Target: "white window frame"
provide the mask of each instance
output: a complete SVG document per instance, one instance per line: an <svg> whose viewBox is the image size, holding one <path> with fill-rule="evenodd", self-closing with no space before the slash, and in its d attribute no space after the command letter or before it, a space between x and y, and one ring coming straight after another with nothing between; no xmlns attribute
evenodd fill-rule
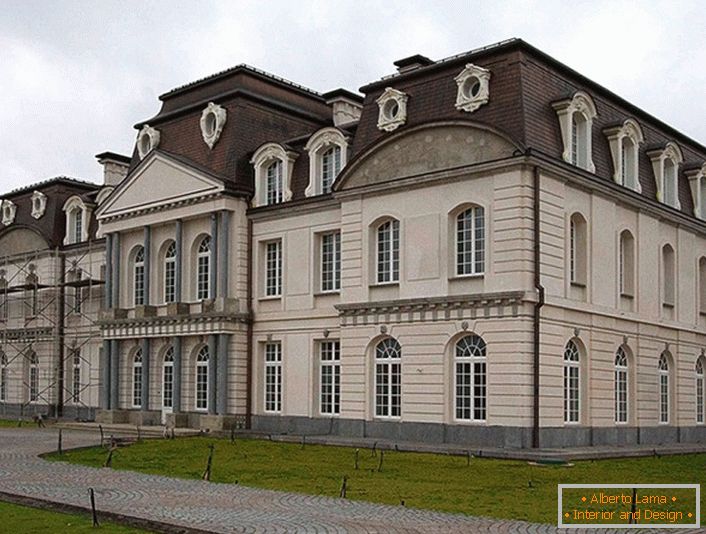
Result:
<svg viewBox="0 0 706 534"><path fill-rule="evenodd" d="M564 423L568 425L580 424L581 420L581 358L581 354L579 346L574 340L570 340L565 346L563 360L563 383L564 413Z"/></svg>
<svg viewBox="0 0 706 534"><path fill-rule="evenodd" d="M146 300L145 297L145 251L143 246L140 245L135 248L133 255L133 302L134 306L139 306L144 305Z"/></svg>
<svg viewBox="0 0 706 534"><path fill-rule="evenodd" d="M341 381L340 340L325 340L319 342L319 406L320 414L324 416L336 416L340 415L341 402Z"/></svg>
<svg viewBox="0 0 706 534"><path fill-rule="evenodd" d="M660 356L658 364L658 410L658 420L659 424L669 424L671 419L670 415L671 407L671 372L669 359L664 352Z"/></svg>
<svg viewBox="0 0 706 534"><path fill-rule="evenodd" d="M173 408L174 394L174 350L173 346L169 346L166 350L164 355L162 369L162 408Z"/></svg>
<svg viewBox="0 0 706 534"><path fill-rule="evenodd" d="M629 359L628 354L625 348L621 346L616 352L614 363L614 420L616 424L627 424L629 420L629 403L630 393L629 389L630 385L629 376Z"/></svg>
<svg viewBox="0 0 706 534"><path fill-rule="evenodd" d="M170 241L164 253L164 277L163 282L164 286L163 297L165 304L176 302L176 267L177 257L176 244L174 241Z"/></svg>
<svg viewBox="0 0 706 534"><path fill-rule="evenodd" d="M161 136L160 131L152 127L145 123L138 133L136 142L139 158L142 159L159 146Z"/></svg>
<svg viewBox="0 0 706 534"><path fill-rule="evenodd" d="M263 251L264 253L264 296L274 298L281 297L283 288L282 279L283 272L282 239L278 239L265 242Z"/></svg>
<svg viewBox="0 0 706 534"><path fill-rule="evenodd" d="M641 193L641 186L639 178L639 159L640 147L644 142L644 136L640 125L633 119L627 119L619 126L604 129L603 131L609 142L613 165L613 178L614 182L637 192ZM631 154L629 154L625 142L631 142Z"/></svg>
<svg viewBox="0 0 706 534"><path fill-rule="evenodd" d="M344 168L347 162L347 157L349 137L345 136L341 131L333 127L327 127L318 131L310 138L305 147L309 157L309 183L305 191L305 196L308 197L331 193L331 188L341 170ZM325 169L326 167L324 159L327 152L332 149L339 149L338 166L334 165L333 172L330 178L330 183L327 189L325 182Z"/></svg>
<svg viewBox="0 0 706 534"><path fill-rule="evenodd" d="M196 357L194 372L195 372L194 403L195 411L200 412L207 412L209 407L210 384L209 383L209 373L211 362L209 349L207 345L203 345L199 350Z"/></svg>
<svg viewBox="0 0 706 534"><path fill-rule="evenodd" d="M132 388L131 389L131 406L134 408L142 408L142 390L144 386L143 381L144 377L143 368L143 359L142 348L138 347L133 355L131 362L131 368L132 372L131 381Z"/></svg>
<svg viewBox="0 0 706 534"><path fill-rule="evenodd" d="M376 225L374 230L375 248L375 285L398 284L400 277L400 224L399 220L392 218L387 218Z"/></svg>
<svg viewBox="0 0 706 534"><path fill-rule="evenodd" d="M91 210L87 204L79 196L75 195L66 200L62 208L65 220L65 236L63 242L64 245L68 245L88 241L89 236L88 234Z"/></svg>
<svg viewBox="0 0 706 534"><path fill-rule="evenodd" d="M75 403L80 403L81 387L81 363L82 359L79 349L74 349L71 354L72 370L72 393L71 400Z"/></svg>
<svg viewBox="0 0 706 534"><path fill-rule="evenodd" d="M455 421L464 422L487 422L487 346L482 337L474 334L469 334L458 339L454 345L453 368L454 379L453 384L453 416ZM476 394L480 389L481 395Z"/></svg>
<svg viewBox="0 0 706 534"><path fill-rule="evenodd" d="M377 125L378 129L386 132L390 132L395 130L406 123L407 119L407 104L409 97L404 93L391 87L387 87L376 101L378 105L378 120Z"/></svg>
<svg viewBox="0 0 706 534"><path fill-rule="evenodd" d="M374 388L373 392L374 406L374 418L379 419L400 419L402 414L402 350L400 344L395 338L387 337L375 344L374 351ZM394 391L397 385L398 391Z"/></svg>
<svg viewBox="0 0 706 534"><path fill-rule="evenodd" d="M704 374L704 357L702 356L697 359L695 366L695 398L696 408L695 412L696 418L695 417L696 424L702 425L705 421L705 416L706 408L705 404L706 392L706 382Z"/></svg>
<svg viewBox="0 0 706 534"><path fill-rule="evenodd" d="M320 291L323 293L339 293L341 286L341 232L338 230L330 232L327 232L320 235Z"/></svg>
<svg viewBox="0 0 706 534"><path fill-rule="evenodd" d="M575 93L572 98L553 103L552 106L556 112L559 120L563 145L562 156L563 160L590 172L595 172L595 167L592 157L592 133L593 121L597 116L596 107L591 97L586 93L580 91ZM584 121L583 130L579 130L576 119L580 117Z"/></svg>
<svg viewBox="0 0 706 534"><path fill-rule="evenodd" d="M266 143L256 150L250 162L254 166L255 174L255 194L252 200L253 207L257 207L271 205L268 201L267 172L269 165L276 161L281 163L282 178L281 203L289 202L292 198L292 190L291 183L294 163L298 156L296 152L286 149L282 145L275 143Z"/></svg>
<svg viewBox="0 0 706 534"><path fill-rule="evenodd" d="M678 184L679 180L680 166L684 160L682 152L678 145L672 142L668 142L663 148L648 151L647 154L651 161L656 187L656 197L658 201L679 210L681 206L679 199L679 189ZM667 173L667 163L668 161L673 172ZM672 192L674 198L669 198L669 192Z"/></svg>
<svg viewBox="0 0 706 534"><path fill-rule="evenodd" d="M0 349L0 402L6 402L8 397L8 368L9 362L6 353Z"/></svg>
<svg viewBox="0 0 706 534"><path fill-rule="evenodd" d="M263 407L265 413L281 413L283 402L282 346L281 342L267 342L264 346L264 354Z"/></svg>
<svg viewBox="0 0 706 534"><path fill-rule="evenodd" d="M454 219L455 251L455 276L461 277L485 275L485 257L486 231L485 210L481 205L469 206L457 213Z"/></svg>
<svg viewBox="0 0 706 534"><path fill-rule="evenodd" d="M456 109L470 113L489 102L489 82L491 75L490 71L482 67L472 64L467 64L464 68L454 79L457 85L457 95L455 105Z"/></svg>
<svg viewBox="0 0 706 534"><path fill-rule="evenodd" d="M199 240L196 252L196 301L207 300L210 296L211 270L211 247L213 246L211 236L206 235Z"/></svg>
<svg viewBox="0 0 706 534"><path fill-rule="evenodd" d="M700 168L684 170L684 172L689 182L694 206L693 213L696 218L706 221L706 162Z"/></svg>

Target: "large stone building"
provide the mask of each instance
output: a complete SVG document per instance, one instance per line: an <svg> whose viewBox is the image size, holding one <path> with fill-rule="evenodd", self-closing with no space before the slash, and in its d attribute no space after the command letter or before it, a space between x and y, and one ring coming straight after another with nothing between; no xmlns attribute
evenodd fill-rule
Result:
<svg viewBox="0 0 706 534"><path fill-rule="evenodd" d="M513 447L706 441L704 372L706 340L706 148L520 40L511 40L439 61L416 55L396 62L398 72L360 88L363 96L341 89L321 94L244 65L164 93L159 113L135 126L140 133L124 180L119 156L102 154L108 180L104 189L91 188L83 209L98 222L97 238L105 249L105 272L92 275L102 282L90 311L103 348L91 347L91 393L89 403L100 421L173 424L215 429L243 426L274 432L344 435ZM25 221L30 207L3 196L2 255L46 250L47 264L86 248L17 239L21 226L3 216L8 205ZM2 374L11 397L27 399L28 374L16 368L24 383ZM71 227L71 206L63 204Z"/></svg>

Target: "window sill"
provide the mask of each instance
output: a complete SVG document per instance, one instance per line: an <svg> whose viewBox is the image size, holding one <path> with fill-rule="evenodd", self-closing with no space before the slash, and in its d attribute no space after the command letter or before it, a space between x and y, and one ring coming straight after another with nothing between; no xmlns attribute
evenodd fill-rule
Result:
<svg viewBox="0 0 706 534"><path fill-rule="evenodd" d="M377 287L391 287L398 286L400 285L399 281L394 281L392 282L374 282L368 285L372 288Z"/></svg>
<svg viewBox="0 0 706 534"><path fill-rule="evenodd" d="M484 278L485 274L486 273L479 273L475 274L459 274L448 277L449 281L461 280L474 279L480 279Z"/></svg>
<svg viewBox="0 0 706 534"><path fill-rule="evenodd" d="M582 282L575 281L571 281L570 285L573 287L586 288L586 283Z"/></svg>
<svg viewBox="0 0 706 534"><path fill-rule="evenodd" d="M268 296L262 296L258 298L258 301L268 301L281 300L282 296L280 295L272 295Z"/></svg>
<svg viewBox="0 0 706 534"><path fill-rule="evenodd" d="M329 418L333 418L337 419L340 418L340 413L338 414L324 413L320 413L319 416L322 417Z"/></svg>
<svg viewBox="0 0 706 534"><path fill-rule="evenodd" d="M620 296L622 298L633 300L634 299L634 295L625 293L621 293Z"/></svg>
<svg viewBox="0 0 706 534"><path fill-rule="evenodd" d="M675 305L674 303L669 303L663 302L662 305L665 308L674 309Z"/></svg>
<svg viewBox="0 0 706 534"><path fill-rule="evenodd" d="M453 424L463 425L470 426L487 426L489 421L485 420L474 420L458 419L454 419Z"/></svg>
<svg viewBox="0 0 706 534"><path fill-rule="evenodd" d="M314 295L315 297L336 296L340 295L340 290L333 290L329 291L323 291L315 292Z"/></svg>
<svg viewBox="0 0 706 534"><path fill-rule="evenodd" d="M397 421L401 420L401 416L377 416L377 415L373 417L373 420L386 421Z"/></svg>

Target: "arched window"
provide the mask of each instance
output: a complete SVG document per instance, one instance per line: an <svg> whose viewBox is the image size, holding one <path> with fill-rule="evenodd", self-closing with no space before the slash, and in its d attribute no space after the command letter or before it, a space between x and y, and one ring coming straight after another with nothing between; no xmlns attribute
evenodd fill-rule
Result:
<svg viewBox="0 0 706 534"><path fill-rule="evenodd" d="M132 406L138 408L142 406L142 389L143 385L142 381L143 377L143 358L142 349L138 348L135 352L132 361Z"/></svg>
<svg viewBox="0 0 706 534"><path fill-rule="evenodd" d="M399 221L393 219L385 221L377 227L376 234L376 251L377 283L390 283L399 281Z"/></svg>
<svg viewBox="0 0 706 534"><path fill-rule="evenodd" d="M77 243L82 241L83 227L83 210L77 207L72 210L70 214L72 234L72 242Z"/></svg>
<svg viewBox="0 0 706 534"><path fill-rule="evenodd" d="M635 251L634 242L634 238L629 230L623 230L620 235L619 252L619 290L621 296L634 297L634 277L635 266L634 255Z"/></svg>
<svg viewBox="0 0 706 534"><path fill-rule="evenodd" d="M378 343L375 349L375 415L379 417L398 418L401 414L401 348L396 339L386 338Z"/></svg>
<svg viewBox="0 0 706 534"><path fill-rule="evenodd" d="M174 375L174 349L171 345L165 352L163 365L162 388L162 400L163 398L162 406L165 408L173 408L173 397Z"/></svg>
<svg viewBox="0 0 706 534"><path fill-rule="evenodd" d="M35 402L39 400L39 362L37 354L33 351L30 350L28 357L29 363L29 398L30 402Z"/></svg>
<svg viewBox="0 0 706 534"><path fill-rule="evenodd" d="M587 277L586 273L587 267L587 226L586 221L580 213L574 213L570 218L569 241L569 271L570 281L572 284L585 285Z"/></svg>
<svg viewBox="0 0 706 534"><path fill-rule="evenodd" d="M615 423L628 423L628 379L628 358L625 350L622 346L617 349L615 360L615 381L614 385L615 403Z"/></svg>
<svg viewBox="0 0 706 534"><path fill-rule="evenodd" d="M657 194L657 199L664 203L677 209L681 207L679 199L678 189L678 183L679 167L684 158L681 150L674 142L668 142L664 147L651 150L647 152L652 164Z"/></svg>
<svg viewBox="0 0 706 534"><path fill-rule="evenodd" d="M211 240L210 236L205 236L201 241L197 250L197 300L209 299L210 287L210 268L211 246Z"/></svg>
<svg viewBox="0 0 706 534"><path fill-rule="evenodd" d="M613 177L615 182L637 192L641 192L641 187L639 179L639 147L645 140L639 123L632 119L626 119L621 126L610 127L604 130L609 142L613 163L614 173Z"/></svg>
<svg viewBox="0 0 706 534"><path fill-rule="evenodd" d="M675 303L675 255L674 250L669 244L665 244L662 249L662 292L663 290L662 300L663 306L674 307Z"/></svg>
<svg viewBox="0 0 706 534"><path fill-rule="evenodd" d="M203 346L198 352L196 360L195 393L195 408L199 411L206 411L208 408L208 402L209 386L208 382L209 366L209 361L210 359L208 346Z"/></svg>
<svg viewBox="0 0 706 534"><path fill-rule="evenodd" d="M322 155L321 166L321 185L322 193L330 193L332 184L339 173L341 169L341 147L337 145L333 145L326 150Z"/></svg>
<svg viewBox="0 0 706 534"><path fill-rule="evenodd" d="M588 151L588 137L589 133L588 126L588 122L584 114L580 112L573 113L572 124L571 151L571 163L577 166L586 169L589 156Z"/></svg>
<svg viewBox="0 0 706 534"><path fill-rule="evenodd" d="M145 305L145 254L144 247L138 246L134 252L133 269L134 302L135 306Z"/></svg>
<svg viewBox="0 0 706 534"><path fill-rule="evenodd" d="M76 403L80 402L81 386L81 355L79 349L74 349L71 354L72 374L72 401Z"/></svg>
<svg viewBox="0 0 706 534"><path fill-rule="evenodd" d="M670 411L670 372L668 356L664 352L660 356L658 364L659 388L659 423L669 423Z"/></svg>
<svg viewBox="0 0 706 534"><path fill-rule="evenodd" d="M267 205L280 204L283 200L282 162L280 160L276 160L269 164L266 170L266 193Z"/></svg>
<svg viewBox="0 0 706 534"><path fill-rule="evenodd" d="M564 391L564 423L578 423L580 420L580 353L577 345L572 339L565 345L563 373Z"/></svg>
<svg viewBox="0 0 706 534"><path fill-rule="evenodd" d="M704 315L706 315L706 256L703 256L699 261L699 289L698 293L699 297L699 311Z"/></svg>
<svg viewBox="0 0 706 534"><path fill-rule="evenodd" d="M65 222L65 228L64 245L79 243L88 240L88 225L90 211L80 196L75 195L66 200L63 207Z"/></svg>
<svg viewBox="0 0 706 534"><path fill-rule="evenodd" d="M671 206L676 206L678 195L677 183L678 169L677 165L673 160L668 158L664 163L664 202Z"/></svg>
<svg viewBox="0 0 706 534"><path fill-rule="evenodd" d="M705 385L704 378L704 358L703 356L696 360L695 373L696 382L695 380L696 392L695 398L696 404L696 421L699 425L704 423L704 409L705 411L704 401L705 397L704 392Z"/></svg>
<svg viewBox="0 0 706 534"><path fill-rule="evenodd" d="M7 401L8 386L7 379L8 381L7 371L8 363L8 359L5 353L0 349L0 401L4 402Z"/></svg>
<svg viewBox="0 0 706 534"><path fill-rule="evenodd" d="M457 420L480 421L486 421L487 405L487 394L486 345L483 339L476 335L468 335L461 338L455 345L454 370L455 382L455 416Z"/></svg>
<svg viewBox="0 0 706 534"><path fill-rule="evenodd" d="M460 276L467 275L476 275L484 273L485 251L485 233L484 208L478 206L474 206L463 211L456 216L456 274Z"/></svg>
<svg viewBox="0 0 706 534"><path fill-rule="evenodd" d="M587 93L576 92L571 99L567 99L553 103L552 105L558 115L564 149L562 154L563 160L594 173L595 169L592 159L592 142L591 137L593 120L597 115L597 111L592 99Z"/></svg>
<svg viewBox="0 0 706 534"><path fill-rule="evenodd" d="M172 240L167 247L164 258L164 303L171 303L175 302L176 296L176 262L177 258L176 243Z"/></svg>

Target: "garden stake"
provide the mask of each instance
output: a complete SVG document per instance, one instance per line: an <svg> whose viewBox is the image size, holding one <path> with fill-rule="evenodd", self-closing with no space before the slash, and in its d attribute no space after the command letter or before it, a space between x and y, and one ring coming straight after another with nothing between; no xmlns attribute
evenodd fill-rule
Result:
<svg viewBox="0 0 706 534"><path fill-rule="evenodd" d="M112 466L112 460L114 448L111 446L108 453L107 457L104 463L104 467L109 468Z"/></svg>
<svg viewBox="0 0 706 534"><path fill-rule="evenodd" d="M209 448L209 455L208 457L206 469L202 477L203 480L210 481L212 465L213 454L214 450L214 445L210 443Z"/></svg>
<svg viewBox="0 0 706 534"><path fill-rule="evenodd" d="M469 450L466 451L467 466L470 466L471 458L472 456Z"/></svg>
<svg viewBox="0 0 706 534"><path fill-rule="evenodd" d="M384 450L381 450L380 452L380 456L377 472L381 472L383 464L384 454Z"/></svg>
<svg viewBox="0 0 706 534"><path fill-rule="evenodd" d="M230 436L230 440L231 444L234 444L235 442L235 428L233 425L231 428Z"/></svg>
<svg viewBox="0 0 706 534"><path fill-rule="evenodd" d="M175 430L173 426L171 429L171 439L174 440L175 438Z"/></svg>
<svg viewBox="0 0 706 534"><path fill-rule="evenodd" d="M301 449L303 449L305 448L306 440L306 436L304 435L302 436Z"/></svg>
<svg viewBox="0 0 706 534"><path fill-rule="evenodd" d="M355 456L354 469L357 470L359 469L359 450L357 447L355 451Z"/></svg>
<svg viewBox="0 0 706 534"><path fill-rule="evenodd" d="M104 441L104 432L102 427L103 426L99 424L100 438L100 445L102 448Z"/></svg>
<svg viewBox="0 0 706 534"><path fill-rule="evenodd" d="M340 491L340 495L339 493L340 498L346 498L347 486L347 475L343 477L342 485Z"/></svg>
<svg viewBox="0 0 706 534"><path fill-rule="evenodd" d="M140 442L141 440L141 436L140 429L139 425L136 425L137 435L137 441Z"/></svg>
<svg viewBox="0 0 706 534"><path fill-rule="evenodd" d="M58 440L58 453L59 455L63 454L62 445L62 429L59 429Z"/></svg>
<svg viewBox="0 0 706 534"><path fill-rule="evenodd" d="M98 520L96 509L95 500L95 495L94 490L93 488L89 488L90 500L91 504L92 514L93 527L96 528L100 526Z"/></svg>
<svg viewBox="0 0 706 534"><path fill-rule="evenodd" d="M377 442L378 441L376 441L373 446L371 450L371 457L373 457L377 456L376 450Z"/></svg>

